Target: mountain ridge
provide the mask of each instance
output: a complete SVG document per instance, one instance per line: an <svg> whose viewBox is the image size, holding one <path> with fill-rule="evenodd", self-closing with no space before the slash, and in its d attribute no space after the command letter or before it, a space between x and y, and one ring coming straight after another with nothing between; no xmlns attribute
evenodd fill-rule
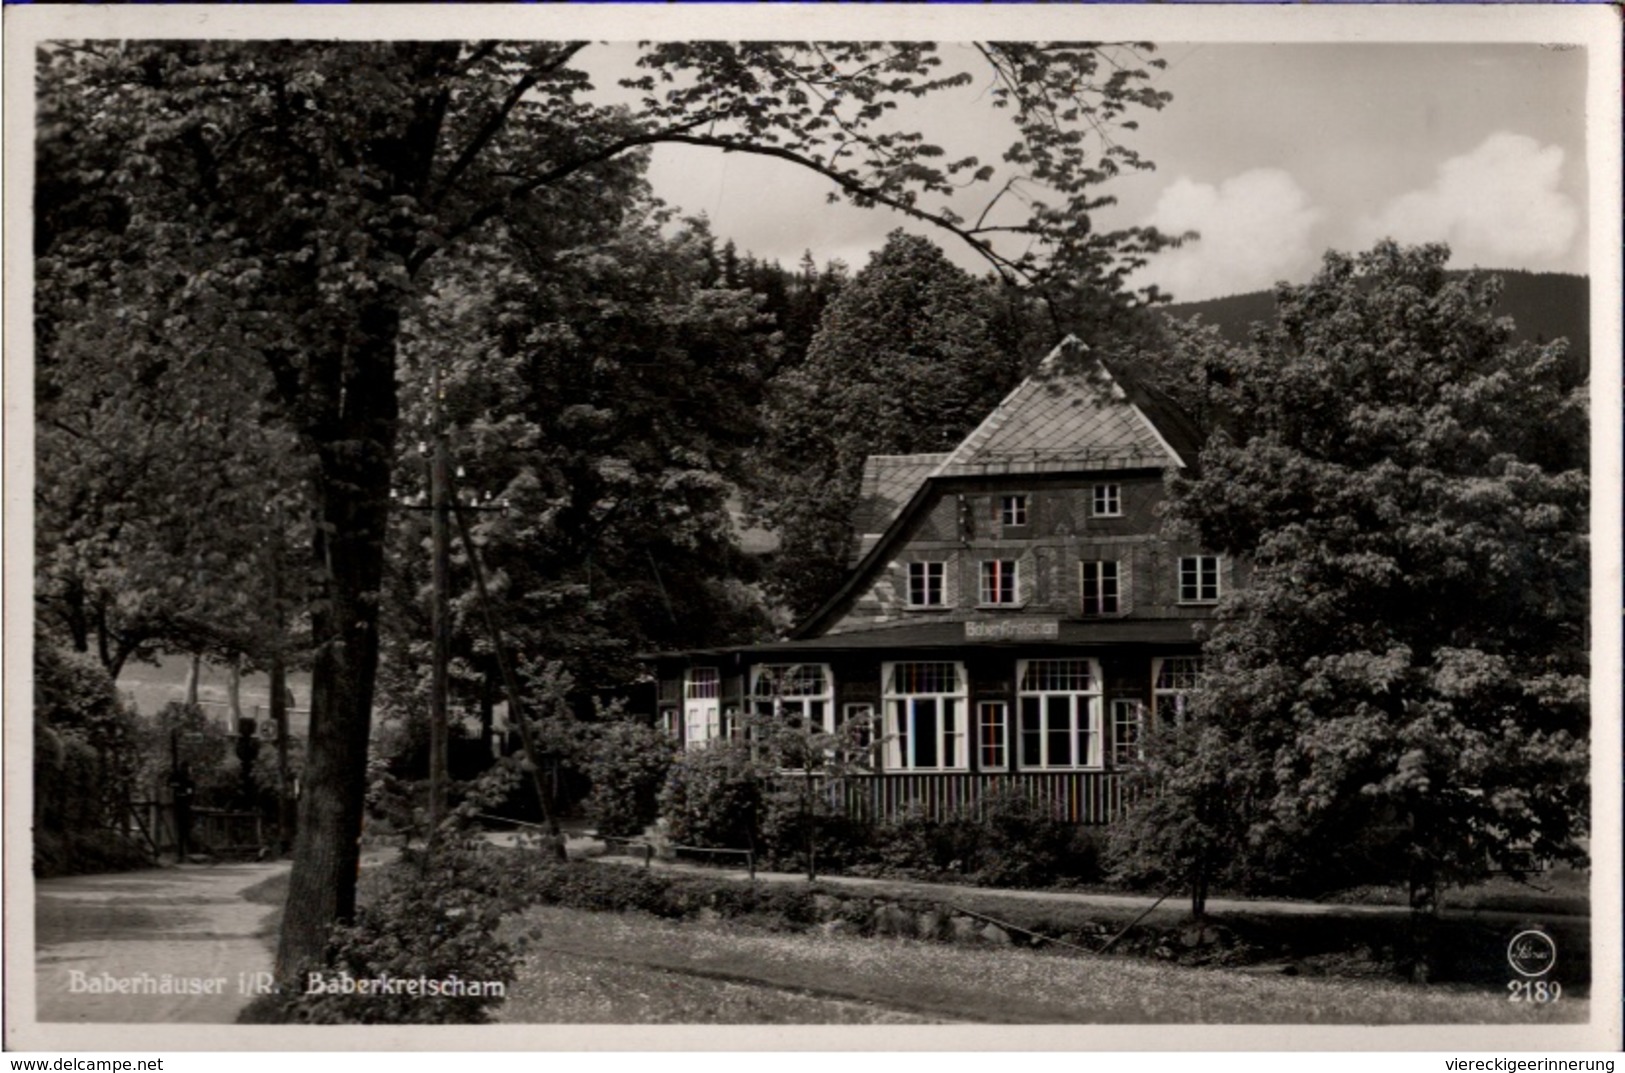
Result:
<svg viewBox="0 0 1625 1073"><path fill-rule="evenodd" d="M1582 382L1589 373L1589 276L1515 269L1474 269L1474 273L1500 276L1504 285L1496 311L1515 320L1518 341L1548 342L1563 337L1569 341L1569 366ZM1204 323L1216 326L1224 338L1233 343L1246 343L1252 323L1275 320L1274 290L1263 290L1199 301L1177 302L1161 307L1163 313L1182 319L1200 315ZM1467 270L1452 270L1449 275L1456 279L1469 274Z"/></svg>

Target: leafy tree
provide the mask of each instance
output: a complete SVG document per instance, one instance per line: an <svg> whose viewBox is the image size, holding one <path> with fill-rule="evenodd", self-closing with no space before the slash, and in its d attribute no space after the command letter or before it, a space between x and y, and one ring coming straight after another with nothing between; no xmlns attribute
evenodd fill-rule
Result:
<svg viewBox="0 0 1625 1073"><path fill-rule="evenodd" d="M136 716L120 700L111 677L93 658L61 649L42 637L35 645L33 663L33 825L36 875L136 866L145 861L138 852L112 835L111 827L123 819L136 782L138 757Z"/></svg>
<svg viewBox="0 0 1625 1073"><path fill-rule="evenodd" d="M636 678L635 652L684 644L723 643L761 631L767 623L759 600L744 583L751 571L737 548L727 498L742 476L744 451L757 435L760 374L770 340L751 294L702 285L707 232L694 226L664 238L662 216L630 212L622 227L590 244L549 250L534 244L495 279L472 264L459 279L446 273L405 357L407 370L428 382L427 365L440 365L441 408L466 495L488 507L467 516L512 645L533 660L557 661L586 692L614 693ZM472 590L456 603L484 678L495 674ZM433 416L414 402L406 416L428 436ZM421 481L422 463L414 459L397 483ZM428 520L418 517L404 537L421 541Z"/></svg>
<svg viewBox="0 0 1625 1073"><path fill-rule="evenodd" d="M1190 721L1179 727L1166 727L1149 743L1143 763L1129 776L1138 794L1133 804L1110 829L1107 848L1114 877L1136 886L1152 885L1167 893L1188 890L1193 918L1204 917L1207 897L1216 880L1246 885L1246 820L1251 815L1247 775L1253 772L1252 758L1242 754L1217 720Z"/></svg>
<svg viewBox="0 0 1625 1073"><path fill-rule="evenodd" d="M1562 385L1564 345L1513 344L1510 323L1495 316L1496 280L1475 275L1451 279L1441 245L1403 249L1386 242L1359 256L1329 254L1313 282L1278 290L1279 322L1227 356L1229 430L1212 437L1196 474L1173 483L1173 511L1208 547L1251 563L1250 579L1224 602L1206 649L1209 670L1195 709L1232 762L1230 800L1251 804L1240 816L1257 874L1299 887L1380 870L1408 878L1415 908L1430 914L1442 884L1472 880L1490 867L1518 868L1527 855L1576 859L1587 824L1587 479L1583 469L1584 396Z"/></svg>
<svg viewBox="0 0 1625 1073"><path fill-rule="evenodd" d="M818 606L837 585L849 562L852 513L866 456L951 450L1020 378L1020 358L998 345L989 327L995 310L990 289L957 267L932 242L897 230L826 310L803 365L778 378L768 400L769 438L755 489L762 515L781 538L774 587L800 616Z"/></svg>
<svg viewBox="0 0 1625 1073"><path fill-rule="evenodd" d="M158 310L153 280L186 277L184 313L232 335L269 375L281 413L309 459L311 622L314 651L310 747L295 863L277 962L285 973L320 958L328 925L352 914L370 723L379 651L378 620L392 473L400 427L400 345L443 255L494 236L499 222L516 217L581 219L595 192L637 166L642 148L665 142L771 156L820 173L856 204L887 206L953 231L1003 269L1119 287L1122 269L1160 241L1154 231L1103 232L1090 227L1100 184L1122 169L1149 166L1108 133L1166 100L1145 81L1142 46L993 44L970 51L991 82L986 95L1010 116L1020 138L1001 168L949 156L921 135L884 122L898 101L968 84L970 73L946 71L932 45L666 43L642 46L632 107L599 106L588 99L589 78L575 63L586 42L273 42L72 43L42 52L38 95L108 226L85 229L70 259L107 277L114 306ZM975 221L935 202L966 182L1001 194L1022 189L1054 191L1055 203L1029 202L1015 224L994 214ZM994 240L1013 231L1023 252L1002 254ZM139 249L142 270L127 273L122 250Z"/></svg>

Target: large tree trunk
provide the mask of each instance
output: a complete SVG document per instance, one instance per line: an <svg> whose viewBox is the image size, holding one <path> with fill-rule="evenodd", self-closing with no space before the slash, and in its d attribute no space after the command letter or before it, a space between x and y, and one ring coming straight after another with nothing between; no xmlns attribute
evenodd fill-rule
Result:
<svg viewBox="0 0 1625 1073"><path fill-rule="evenodd" d="M317 446L321 466L316 481L317 523L313 545L318 590L312 599L312 624L315 643L307 759L290 886L277 955L277 973L284 979L322 960L331 924L353 917L366 786L366 766L379 647L377 628L392 457L397 428L394 344L399 317L393 308L372 309L360 318L366 344L349 352L337 425Z"/></svg>
<svg viewBox="0 0 1625 1073"><path fill-rule="evenodd" d="M330 925L353 917L365 796L367 756L379 646L377 631L391 472L399 415L396 348L402 309L412 285L391 283L388 269L412 265L428 235L379 217L373 235L389 264L358 261L356 268L379 277L376 298L361 297L336 338L318 333L316 345L330 348L303 361L285 361L276 375L281 391L319 462L313 506L317 513L313 547L318 588L310 598L314 653L307 757L289 892L275 964L283 979L323 959ZM400 197L423 204L450 95L447 79L463 48L459 42L401 43L394 48L395 75L414 89L398 128L359 148L366 168L380 183L366 192L376 207Z"/></svg>

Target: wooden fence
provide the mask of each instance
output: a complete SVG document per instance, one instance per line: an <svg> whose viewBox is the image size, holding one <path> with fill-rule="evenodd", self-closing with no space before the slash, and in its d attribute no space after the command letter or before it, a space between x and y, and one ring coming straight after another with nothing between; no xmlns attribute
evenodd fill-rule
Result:
<svg viewBox="0 0 1625 1073"><path fill-rule="evenodd" d="M262 818L255 812L200 808L193 808L191 814L188 852L219 857L249 857L258 855L264 844L264 826ZM177 850L177 831L174 805L168 802L150 800L131 802L111 826L122 836L141 845L153 860Z"/></svg>
<svg viewBox="0 0 1625 1073"><path fill-rule="evenodd" d="M936 821L960 814L982 819L988 800L1012 792L1046 808L1055 819L1078 824L1103 825L1120 815L1129 802L1124 772L1084 771L1078 772L889 774L849 776L838 779L830 791L839 795L847 815L874 821L914 812Z"/></svg>

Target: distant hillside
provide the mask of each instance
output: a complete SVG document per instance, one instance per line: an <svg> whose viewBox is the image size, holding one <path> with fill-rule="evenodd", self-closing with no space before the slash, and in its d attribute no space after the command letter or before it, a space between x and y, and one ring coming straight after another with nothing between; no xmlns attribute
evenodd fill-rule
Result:
<svg viewBox="0 0 1625 1073"><path fill-rule="evenodd" d="M1560 338L1568 338L1570 362L1578 382L1585 380L1589 366L1589 282L1586 276L1552 273L1534 273L1518 270L1493 270L1505 282L1498 308L1502 315L1511 317L1517 325L1518 338L1542 342ZM1253 322L1274 320L1274 292L1262 291L1205 301L1174 304L1164 308L1167 313L1182 319L1199 314L1206 323L1214 324L1229 341L1244 342Z"/></svg>

